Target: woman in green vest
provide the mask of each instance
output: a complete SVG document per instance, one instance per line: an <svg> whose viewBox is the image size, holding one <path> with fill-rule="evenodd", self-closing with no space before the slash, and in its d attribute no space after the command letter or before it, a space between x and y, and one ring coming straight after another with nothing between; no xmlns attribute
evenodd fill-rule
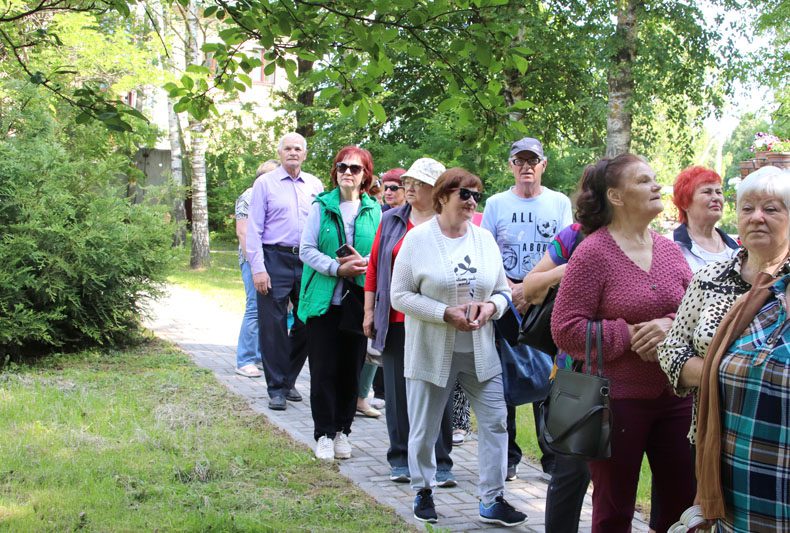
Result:
<svg viewBox="0 0 790 533"><path fill-rule="evenodd" d="M361 333L361 315L358 334L341 329L343 297L348 291L341 279L363 287L370 252L381 215L380 205L367 194L373 175L372 157L368 151L355 146L346 146L336 155L331 171L331 182L334 188L317 196L308 215L300 244L300 258L304 264L299 303L298 316L306 324L308 357L311 376L311 410L314 423L315 456L322 460L346 459L351 456L351 445L348 437L355 414L359 376L366 350L366 339Z"/></svg>

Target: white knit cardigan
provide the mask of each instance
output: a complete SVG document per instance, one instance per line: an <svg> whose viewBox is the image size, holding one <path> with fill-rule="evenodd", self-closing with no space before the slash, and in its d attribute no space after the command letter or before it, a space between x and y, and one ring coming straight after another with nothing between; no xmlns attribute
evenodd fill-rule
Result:
<svg viewBox="0 0 790 533"><path fill-rule="evenodd" d="M453 266L437 218L433 219L409 231L405 237L394 264L391 287L391 306L405 314L405 331L404 374L406 378L423 380L441 387L447 387L457 329L443 320L445 308L457 305L457 291ZM469 223L468 227L478 268L473 296L475 302L493 302L497 310L492 319L500 318L507 308L507 301L501 293L511 296L498 246L490 232ZM494 342L493 322L489 321L480 329L473 332L476 376L480 382L486 381L501 373L501 366Z"/></svg>

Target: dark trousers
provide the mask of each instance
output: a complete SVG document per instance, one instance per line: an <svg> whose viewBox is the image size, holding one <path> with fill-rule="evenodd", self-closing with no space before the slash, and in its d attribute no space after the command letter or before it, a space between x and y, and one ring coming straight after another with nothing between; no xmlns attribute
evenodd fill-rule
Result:
<svg viewBox="0 0 790 533"><path fill-rule="evenodd" d="M637 487L643 455L647 454L651 469L654 489L653 500L657 502L658 515L654 516L656 532L664 533L694 501L694 475L687 438L691 417L691 398L677 398L668 391L653 400L631 399L612 399L611 406L613 423L610 459L589 463L594 488L593 495L593 533L614 533L630 531L634 510Z"/></svg>
<svg viewBox="0 0 790 533"><path fill-rule="evenodd" d="M339 330L341 307L332 305L324 315L308 318L307 323L309 364L311 379L310 401L314 427L314 437L317 441L324 434L333 439L338 432L349 434L355 413L360 371L363 363L366 350L366 341L364 337Z"/></svg>
<svg viewBox="0 0 790 533"><path fill-rule="evenodd" d="M297 254L276 249L272 246L264 245L263 250L266 269L271 279L271 288L265 296L257 292L259 339L264 373L270 397L286 394L293 386L304 364L307 355L305 326L297 316L302 270L302 264ZM293 305L294 322L289 334L287 326L287 316L289 300Z"/></svg>
<svg viewBox="0 0 790 533"><path fill-rule="evenodd" d="M553 461L553 468L550 482L547 491L545 515L545 528L547 532L555 533L577 533L584 498L590 479L590 473L586 460L578 458L556 454Z"/></svg>
<svg viewBox="0 0 790 533"><path fill-rule="evenodd" d="M383 372L378 370L375 374L372 386L374 393L374 397L380 399L385 399L384 383Z"/></svg>
<svg viewBox="0 0 790 533"><path fill-rule="evenodd" d="M385 399L386 407L385 412L390 444L387 454L387 459L391 467L408 467L408 442L410 425L408 417L406 391L406 382L404 376L404 356L405 332L403 323L390 323L384 350L382 351ZM440 433L435 445L435 450L437 469L442 470L448 470L452 468L453 462L449 455L452 450L452 394L445 408L441 423Z"/></svg>

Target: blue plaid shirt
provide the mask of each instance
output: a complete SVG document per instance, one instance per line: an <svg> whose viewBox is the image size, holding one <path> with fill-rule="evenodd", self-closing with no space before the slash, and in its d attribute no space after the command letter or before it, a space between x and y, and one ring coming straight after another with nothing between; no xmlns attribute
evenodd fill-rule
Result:
<svg viewBox="0 0 790 533"><path fill-rule="evenodd" d="M720 523L720 530L744 532L767 531L790 531L790 323L788 319L786 293L790 275L784 275L770 288L773 294L756 316L744 334L730 346L719 367L719 378L722 408L722 481L728 517Z"/></svg>

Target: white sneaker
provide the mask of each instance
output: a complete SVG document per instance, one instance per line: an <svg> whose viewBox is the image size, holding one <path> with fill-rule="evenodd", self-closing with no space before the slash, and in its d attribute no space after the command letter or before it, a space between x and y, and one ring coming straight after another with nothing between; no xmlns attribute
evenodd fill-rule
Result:
<svg viewBox="0 0 790 533"><path fill-rule="evenodd" d="M337 434L334 440L334 457L337 459L347 459L351 457L352 447L349 439L347 435L341 432Z"/></svg>
<svg viewBox="0 0 790 533"><path fill-rule="evenodd" d="M317 442L315 453L316 458L322 460L333 461L335 456L334 443L332 439L325 435L321 436Z"/></svg>
<svg viewBox="0 0 790 533"><path fill-rule="evenodd" d="M369 400L369 405L375 409L380 410L384 408L385 408L385 400L377 398L374 397Z"/></svg>

